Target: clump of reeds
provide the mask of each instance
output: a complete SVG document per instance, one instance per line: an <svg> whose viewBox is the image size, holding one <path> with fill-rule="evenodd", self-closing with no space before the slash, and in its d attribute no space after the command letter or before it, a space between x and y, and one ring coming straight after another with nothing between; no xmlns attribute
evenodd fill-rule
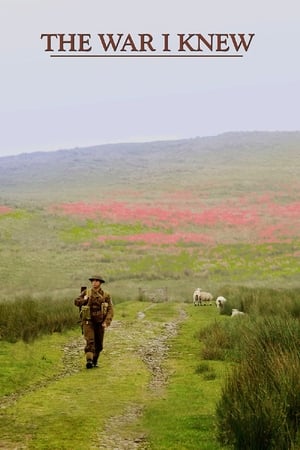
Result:
<svg viewBox="0 0 300 450"><path fill-rule="evenodd" d="M53 300L49 298L37 299L33 299L30 296L0 303L0 339L10 342L15 342L22 339L26 342L32 341L41 335L64 331L75 326L78 319L78 314L73 302L68 299Z"/></svg>
<svg viewBox="0 0 300 450"><path fill-rule="evenodd" d="M241 363L236 365L223 388L222 395L216 409L218 426L218 439L224 445L232 445L234 449L253 450L286 450L295 448L300 424L300 325L298 319L272 316L255 319L246 327L240 337Z"/></svg>

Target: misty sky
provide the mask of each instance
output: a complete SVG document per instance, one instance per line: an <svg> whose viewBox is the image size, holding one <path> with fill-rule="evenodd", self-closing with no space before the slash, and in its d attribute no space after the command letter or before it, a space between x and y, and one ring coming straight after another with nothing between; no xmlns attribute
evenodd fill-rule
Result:
<svg viewBox="0 0 300 450"><path fill-rule="evenodd" d="M245 3L240 0L215 1L184 0L154 0L147 2L140 0L114 1L88 0L0 0L1 16L1 73L0 102L1 137L0 156L27 152L65 149L106 143L185 138L218 134L226 131L277 130L299 130L300 80L299 41L299 3L295 0L254 0ZM126 58L50 58L40 37L41 33L132 33L169 34L186 33L255 33L255 38L244 58Z"/></svg>

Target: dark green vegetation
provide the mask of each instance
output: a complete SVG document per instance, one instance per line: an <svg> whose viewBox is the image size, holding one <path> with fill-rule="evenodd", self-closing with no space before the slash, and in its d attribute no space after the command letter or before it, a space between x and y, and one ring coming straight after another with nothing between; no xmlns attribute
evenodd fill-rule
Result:
<svg viewBox="0 0 300 450"><path fill-rule="evenodd" d="M229 321L217 322L200 331L199 338L203 343L202 356L205 360L220 360L233 362L232 370L226 378L226 382L222 387L222 392L216 407L218 438L220 443L231 448L248 450L265 449L283 450L290 449L298 449L300 444L300 387L299 380L300 358L300 294L299 289L278 291L269 289L257 289L251 290L243 288L239 293L234 305L229 302L221 313L225 315L231 308L239 306L246 314L242 316L234 317Z"/></svg>
<svg viewBox="0 0 300 450"><path fill-rule="evenodd" d="M262 318L256 318L240 330L239 337L240 362L235 368L223 389L222 394L217 406L218 430L219 440L224 444L233 444L235 449L269 449L284 450L294 448L299 448L300 442L299 422L300 410L300 384L299 380L300 362L300 335L299 318L297 319L270 316Z"/></svg>
<svg viewBox="0 0 300 450"><path fill-rule="evenodd" d="M15 342L22 340L25 342L30 342L46 334L51 334L57 332L62 332L74 327L74 325L78 320L74 306L69 299L58 299L54 300L50 298L38 299L34 299L29 297L25 297L9 301L4 301L0 303L0 339L10 342Z"/></svg>

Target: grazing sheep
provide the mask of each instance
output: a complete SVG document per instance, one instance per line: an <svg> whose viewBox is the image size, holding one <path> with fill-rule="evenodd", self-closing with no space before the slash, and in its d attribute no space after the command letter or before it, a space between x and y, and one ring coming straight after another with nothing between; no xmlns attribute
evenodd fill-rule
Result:
<svg viewBox="0 0 300 450"><path fill-rule="evenodd" d="M212 305L212 303L213 297L211 293L203 291L199 288L197 288L194 293L193 296L193 302L195 306L200 306L210 304L208 305Z"/></svg>
<svg viewBox="0 0 300 450"><path fill-rule="evenodd" d="M201 291L200 294L200 299L201 305L212 305L213 295L211 293L203 291Z"/></svg>
<svg viewBox="0 0 300 450"><path fill-rule="evenodd" d="M232 309L232 312L231 317L238 316L238 315L242 315L246 314L244 312L240 311L237 309Z"/></svg>
<svg viewBox="0 0 300 450"><path fill-rule="evenodd" d="M199 306L200 304L200 294L201 290L202 289L198 288L194 291L193 296L193 302L194 306Z"/></svg>
<svg viewBox="0 0 300 450"><path fill-rule="evenodd" d="M226 298L222 296L218 296L216 300L216 307L219 308L223 308L225 303L227 300Z"/></svg>

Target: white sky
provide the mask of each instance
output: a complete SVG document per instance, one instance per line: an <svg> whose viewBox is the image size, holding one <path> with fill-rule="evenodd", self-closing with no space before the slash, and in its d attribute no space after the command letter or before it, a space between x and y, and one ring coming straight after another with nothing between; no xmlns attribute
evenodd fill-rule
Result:
<svg viewBox="0 0 300 450"><path fill-rule="evenodd" d="M54 150L116 142L140 141L213 135L228 131L269 130L299 130L300 81L299 36L300 23L298 0L254 0L246 2L239 0L184 0L152 0L148 2L140 0L115 1L88 0L0 0L0 75L0 156L25 152ZM40 38L41 33L149 33L153 35L185 33L256 33L255 38L244 58L182 58L156 59L51 58L44 52L45 44Z"/></svg>

